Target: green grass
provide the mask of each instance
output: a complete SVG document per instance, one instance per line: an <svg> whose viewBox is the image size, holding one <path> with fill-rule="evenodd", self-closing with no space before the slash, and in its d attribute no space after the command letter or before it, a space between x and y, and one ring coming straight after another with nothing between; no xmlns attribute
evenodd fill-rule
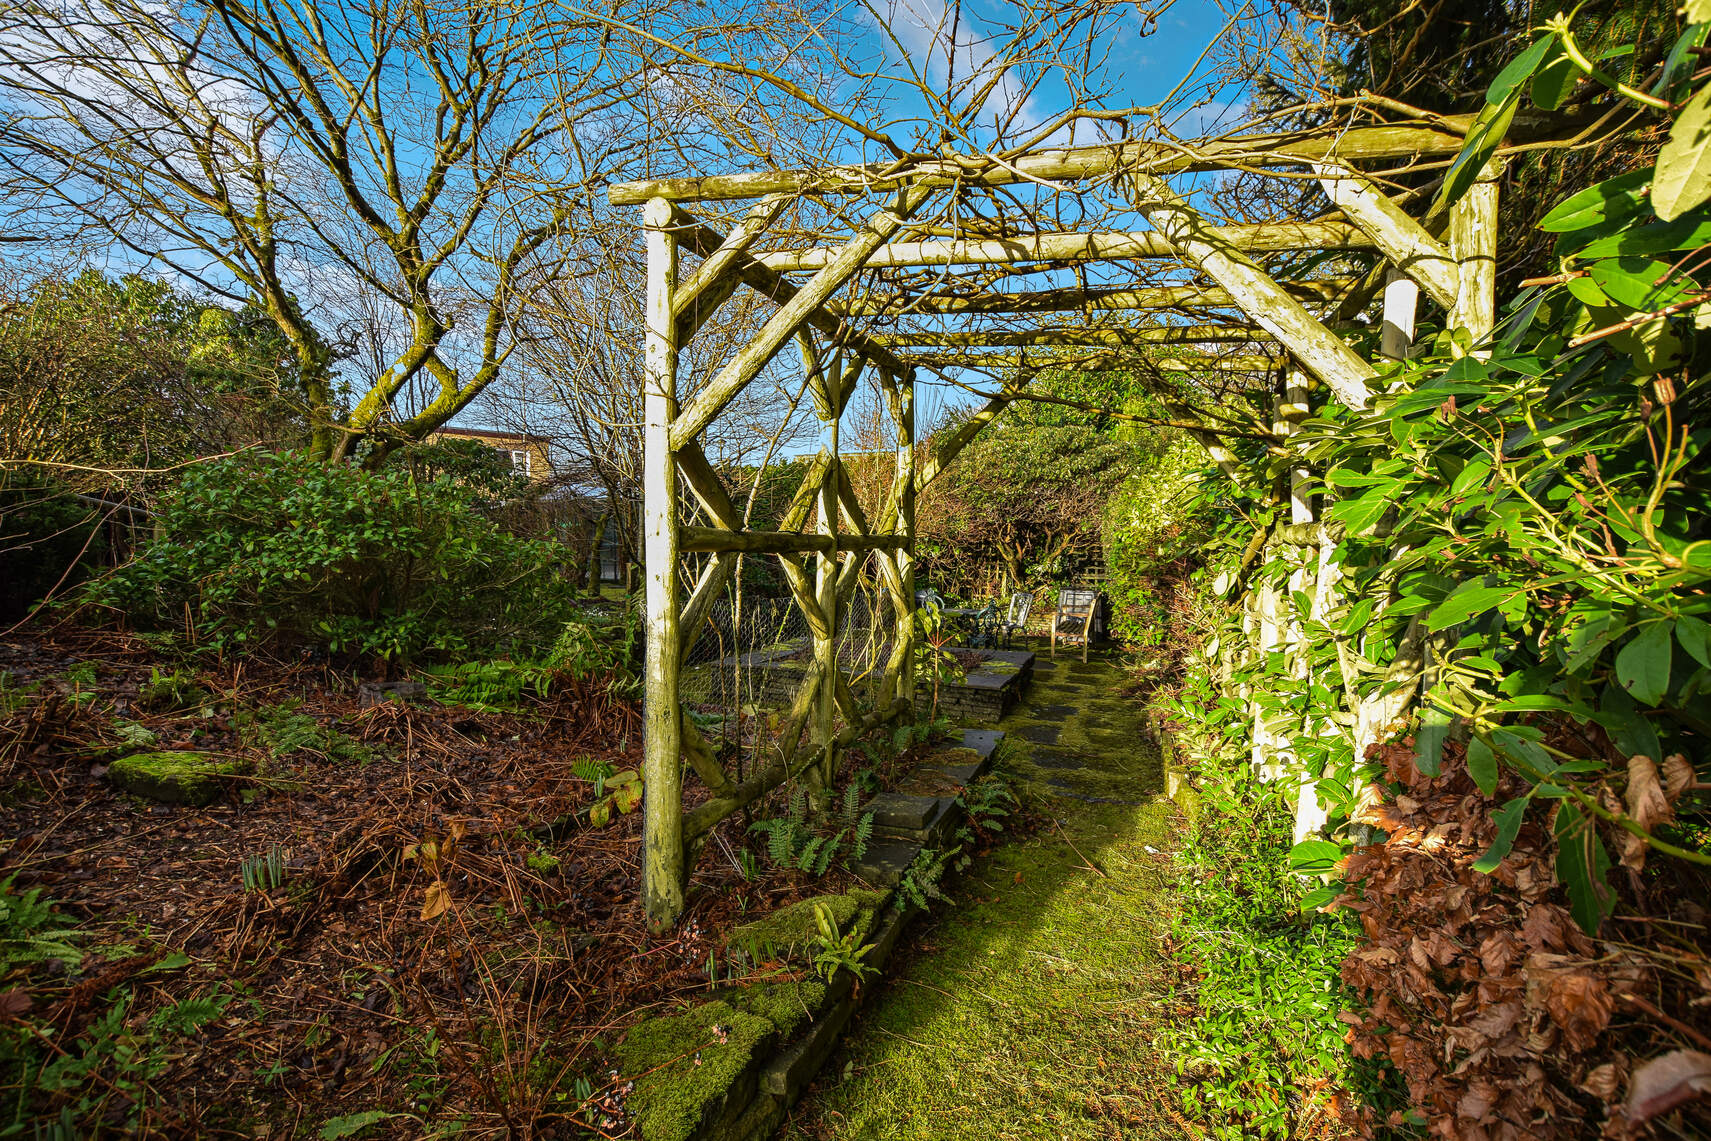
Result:
<svg viewBox="0 0 1711 1141"><path fill-rule="evenodd" d="M1169 804L1121 805L1046 798L1040 807L1062 821L979 862L951 888L957 905L917 924L914 953L902 952L839 1052L795 1111L783 1137L952 1141L1177 1137L1181 1132L1164 1114L1172 1068L1150 1045L1163 1012L1159 1008L1160 941L1172 918L1168 855L1180 825ZM1120 751L1068 733L1062 742L1089 763L1074 775L1099 793L1120 782L1129 799L1145 800L1155 789L1138 775L1134 738ZM1029 703L1098 703L1101 714L1139 716L1135 703L1112 701L1113 668L1069 686L1037 684ZM1030 769L1026 743L1019 740L1009 762L1021 776Z"/></svg>

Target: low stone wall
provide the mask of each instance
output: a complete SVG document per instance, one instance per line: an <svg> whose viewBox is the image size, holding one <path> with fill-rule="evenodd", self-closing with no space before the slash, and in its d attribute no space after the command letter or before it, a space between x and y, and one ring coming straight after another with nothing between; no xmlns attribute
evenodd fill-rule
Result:
<svg viewBox="0 0 1711 1141"><path fill-rule="evenodd" d="M831 1054L865 992L846 969L826 981L811 975L721 989L711 1000L684 1013L647 1020L632 1029L616 1051L625 1076L637 1075L627 1102L642 1141L767 1141ZM875 836L857 870L875 889L805 901L738 929L732 944L765 943L752 949L765 955L799 953L813 933L813 902L821 902L832 910L842 934L854 930L869 948L862 961L881 970L913 913L898 904L896 884L923 848L942 846L958 822L957 793L987 770L1003 733L968 730L958 746L942 750L917 768L899 790L877 795L865 810L874 812Z"/></svg>
<svg viewBox="0 0 1711 1141"><path fill-rule="evenodd" d="M983 650L987 660L978 668L968 671L963 682L956 684L940 684L938 691L938 712L956 721L974 721L995 723L1018 702L1033 674L1035 655L1029 651ZM931 678L917 678L915 707L918 714L925 717L934 699Z"/></svg>

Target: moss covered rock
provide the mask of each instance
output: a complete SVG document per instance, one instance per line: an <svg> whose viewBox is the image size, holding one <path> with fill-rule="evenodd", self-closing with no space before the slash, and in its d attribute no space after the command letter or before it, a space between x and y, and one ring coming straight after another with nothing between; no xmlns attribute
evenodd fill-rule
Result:
<svg viewBox="0 0 1711 1141"><path fill-rule="evenodd" d="M774 1026L783 1040L788 1040L821 1012L828 994L828 985L817 977L798 980L750 985L728 996L726 1000L733 1008L765 1019Z"/></svg>
<svg viewBox="0 0 1711 1141"><path fill-rule="evenodd" d="M743 949L756 958L805 958L812 941L817 934L816 904L827 906L841 933L859 931L858 938L865 938L872 925L874 915L885 896L884 892L857 890L843 894L813 897L777 910L764 917L734 929L729 939L729 946Z"/></svg>
<svg viewBox="0 0 1711 1141"><path fill-rule="evenodd" d="M221 794L226 778L241 772L241 762L189 751L158 751L133 754L114 761L106 774L114 785L130 793L163 802L198 806L210 803Z"/></svg>
<svg viewBox="0 0 1711 1141"><path fill-rule="evenodd" d="M755 1072L779 1038L771 1021L716 1000L679 1015L651 1019L634 1026L616 1052L623 1073L639 1075L628 1104L644 1141L687 1141L705 1128L744 1111L755 1093Z"/></svg>

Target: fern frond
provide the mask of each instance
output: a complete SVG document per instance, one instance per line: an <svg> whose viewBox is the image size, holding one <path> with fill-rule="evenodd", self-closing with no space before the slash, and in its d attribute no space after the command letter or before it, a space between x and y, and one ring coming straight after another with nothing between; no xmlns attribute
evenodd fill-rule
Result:
<svg viewBox="0 0 1711 1141"><path fill-rule="evenodd" d="M840 831L827 842L823 846L812 870L815 876L821 876L825 875L848 830Z"/></svg>
<svg viewBox="0 0 1711 1141"><path fill-rule="evenodd" d="M855 827L852 842L852 857L859 860L865 856L873 830L873 813L869 812L862 815Z"/></svg>

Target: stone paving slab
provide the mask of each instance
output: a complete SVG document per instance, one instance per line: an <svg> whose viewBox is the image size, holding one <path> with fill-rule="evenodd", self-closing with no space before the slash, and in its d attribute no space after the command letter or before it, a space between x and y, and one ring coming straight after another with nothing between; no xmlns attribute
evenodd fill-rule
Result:
<svg viewBox="0 0 1711 1141"><path fill-rule="evenodd" d="M890 887L899 883L907 870L924 846L920 842L906 839L885 839L870 843L863 858L855 863L853 870L864 880L877 886Z"/></svg>
<svg viewBox="0 0 1711 1141"><path fill-rule="evenodd" d="M941 798L894 792L887 792L873 798L866 807L866 811L872 813L875 828L914 831L926 828L931 820L942 810L940 802Z"/></svg>

